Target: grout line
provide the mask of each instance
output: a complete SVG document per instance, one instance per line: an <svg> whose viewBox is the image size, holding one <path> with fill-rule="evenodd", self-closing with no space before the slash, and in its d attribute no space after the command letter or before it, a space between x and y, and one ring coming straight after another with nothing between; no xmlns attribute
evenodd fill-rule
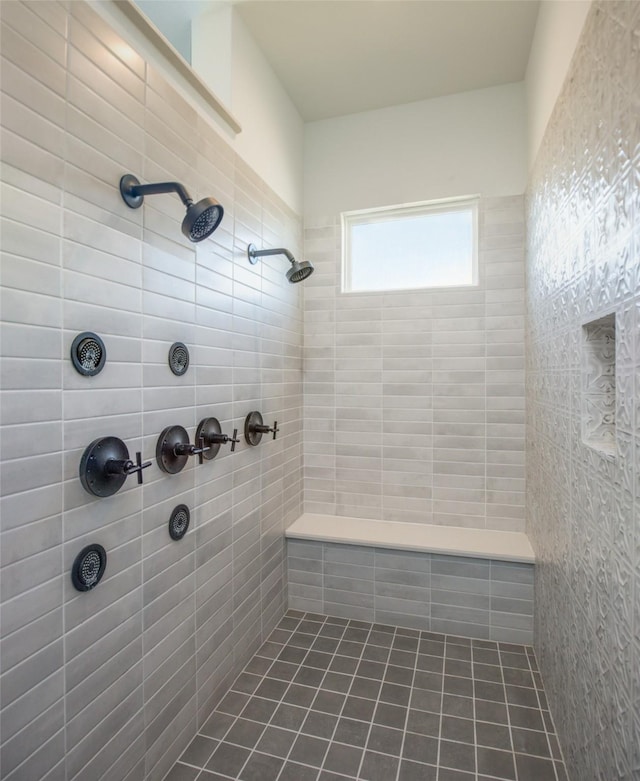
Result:
<svg viewBox="0 0 640 781"><path fill-rule="evenodd" d="M380 700L387 670L389 666L389 661L393 646L393 642L397 634L395 630L393 635L391 644L388 649L387 659L384 665L383 677L380 680L380 686L372 714L366 739L363 748L363 752L358 769L357 777L359 777L365 758L371 732L373 728L375 717ZM372 624L372 628L369 633L370 638L371 633L375 624ZM365 648L368 643L368 638L365 645ZM378 648L383 646L374 646ZM355 673L354 675L354 682L355 680Z"/></svg>
<svg viewBox="0 0 640 781"><path fill-rule="evenodd" d="M518 770L515 752L509 708L509 704L506 689L506 683L504 677L504 670L502 664L502 653L498 644L497 646L498 657L500 661L500 674L505 700L505 707L506 711L507 725L509 732L509 738L513 760L515 781L518 781Z"/></svg>
<svg viewBox="0 0 640 781"><path fill-rule="evenodd" d="M409 715L410 715L414 689L414 685L416 676L418 660L420 655L420 644L422 637L422 633L420 632L417 639L418 643L417 647L411 684L410 686L409 697L407 708L407 713L405 719L399 756L398 770L396 776L396 781L399 781L403 758L404 745L408 728ZM443 686L444 684L444 675L443 677Z"/></svg>

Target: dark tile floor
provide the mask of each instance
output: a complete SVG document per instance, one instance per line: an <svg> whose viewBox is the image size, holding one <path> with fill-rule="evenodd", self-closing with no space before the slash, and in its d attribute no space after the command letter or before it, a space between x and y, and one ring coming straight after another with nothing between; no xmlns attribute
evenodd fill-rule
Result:
<svg viewBox="0 0 640 781"><path fill-rule="evenodd" d="M293 611L289 611L266 643L258 651L169 774L166 781L209 781L235 779L242 781L335 781L347 779L382 781L567 781L566 775L534 654L530 647L443 635Z"/></svg>

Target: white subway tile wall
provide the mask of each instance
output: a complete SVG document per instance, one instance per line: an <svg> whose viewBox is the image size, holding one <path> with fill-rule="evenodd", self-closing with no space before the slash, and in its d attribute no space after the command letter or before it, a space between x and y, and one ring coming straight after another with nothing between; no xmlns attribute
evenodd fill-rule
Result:
<svg viewBox="0 0 640 781"><path fill-rule="evenodd" d="M528 530L537 555L536 582L536 648L570 775L576 781L596 779L640 779L640 105L640 4L631 2L597 2L591 7L572 66L553 114L532 175L528 196L527 477ZM615 434L612 460L583 442L581 362L585 324L611 314L615 315Z"/></svg>
<svg viewBox="0 0 640 781"><path fill-rule="evenodd" d="M522 196L481 199L479 213L479 286L472 288L361 294L341 294L341 235L339 215L313 218L305 223L305 252L317 269L305 288L305 414L304 419L305 511L329 514L516 531L525 531L524 401L524 204ZM388 263L402 263L402 258L392 257Z"/></svg>
<svg viewBox="0 0 640 781"><path fill-rule="evenodd" d="M302 243L301 222L231 150L202 116L83 2L14 2L2 3L2 425L1 776L8 781L100 780L161 781L237 674L284 614L287 584L283 529L302 512L302 287L287 284L281 259L264 260L253 268L246 260L246 244L283 245L297 253ZM229 434L253 408L281 425L280 437L250 449L243 441L232 455L226 446L214 461L188 465L179 475L167 476L155 464L156 439L166 425L182 424L192 436L200 418L215 415ZM132 476L118 495L94 500L78 480L79 459L91 439L115 435L153 461L140 488ZM176 195L150 196L141 210L130 210L119 196L118 181L128 171L144 181L181 180L196 199L212 194L225 206L224 221L211 239L194 246L180 232L184 210ZM103 544L109 557L104 579L95 590L81 595L71 586L70 569L77 552L90 541ZM78 375L68 353L76 333L97 331L107 346L107 367L93 379ZM170 511L181 502L192 508L191 527L182 542L172 542L167 527ZM189 345L192 366L184 377L173 376L166 363L169 346L177 340Z"/></svg>

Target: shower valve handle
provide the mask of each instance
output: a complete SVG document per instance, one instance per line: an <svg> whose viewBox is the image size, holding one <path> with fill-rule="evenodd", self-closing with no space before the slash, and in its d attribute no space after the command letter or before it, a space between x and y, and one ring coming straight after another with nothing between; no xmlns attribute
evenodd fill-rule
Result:
<svg viewBox="0 0 640 781"><path fill-rule="evenodd" d="M253 446L257 446L260 442L263 435L269 433L273 433L273 439L275 440L279 429L276 420L271 428L264 424L261 413L257 411L253 411L248 414L245 420L245 438L248 443Z"/></svg>
<svg viewBox="0 0 640 781"><path fill-rule="evenodd" d="M272 432L273 434L273 438L275 441L277 433L281 430L277 426L277 421L274 421L273 428L263 424L255 424L253 427L254 431L264 434Z"/></svg>
<svg viewBox="0 0 640 781"><path fill-rule="evenodd" d="M108 474L115 475L130 475L137 472L138 485L143 483L142 470L152 465L150 461L142 463L141 454L140 450L136 454L136 463L129 459L109 459L106 464L106 470Z"/></svg>
<svg viewBox="0 0 640 781"><path fill-rule="evenodd" d="M203 437L200 437L198 441L199 447L194 444L188 443L179 443L174 448L174 452L176 456L181 456L188 455L186 456L198 455L199 464L203 464L203 454L209 450L210 446L205 446Z"/></svg>
<svg viewBox="0 0 640 781"><path fill-rule="evenodd" d="M238 430L236 427L233 432L232 436L222 433L209 433L209 441L215 443L219 445L224 444L231 442L231 452L235 451L235 445L240 441L237 437Z"/></svg>
<svg viewBox="0 0 640 781"><path fill-rule="evenodd" d="M126 470L126 474L129 475L137 471L137 481L139 485L143 483L143 477L142 470L147 468L151 466L152 462L149 461L142 463L141 454L140 450L136 454L136 462L135 464L130 461L128 466Z"/></svg>

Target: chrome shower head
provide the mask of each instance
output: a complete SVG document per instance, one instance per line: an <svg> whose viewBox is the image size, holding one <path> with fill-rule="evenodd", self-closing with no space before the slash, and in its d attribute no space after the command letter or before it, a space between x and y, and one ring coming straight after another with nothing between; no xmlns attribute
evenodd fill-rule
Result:
<svg viewBox="0 0 640 781"><path fill-rule="evenodd" d="M298 262L290 251L284 248L268 249L258 250L254 244L249 244L247 248L247 253L249 261L252 265L256 264L259 257L273 255L285 255L291 264L291 268L286 273L287 280L291 283L297 283L302 281L309 277L314 271L314 267L310 261L306 261Z"/></svg>
<svg viewBox="0 0 640 781"><path fill-rule="evenodd" d="M301 261L303 262L294 261L286 273L286 277L290 283L297 283L302 281L309 277L313 273L314 269L313 265L308 261Z"/></svg>
<svg viewBox="0 0 640 781"><path fill-rule="evenodd" d="M142 185L137 178L130 174L125 174L120 181L120 191L123 199L130 208L139 208L144 200L144 196L172 192L177 192L187 210L182 225L182 232L191 242L199 242L211 235L221 222L225 210L215 199L210 197L202 199L195 204L182 184L175 182L167 182Z"/></svg>
<svg viewBox="0 0 640 781"><path fill-rule="evenodd" d="M209 197L201 200L196 203L190 203L187 207L187 211L184 219L182 223L182 232L191 242L198 242L204 240L213 233L221 222L224 212L223 207L213 198Z"/></svg>

